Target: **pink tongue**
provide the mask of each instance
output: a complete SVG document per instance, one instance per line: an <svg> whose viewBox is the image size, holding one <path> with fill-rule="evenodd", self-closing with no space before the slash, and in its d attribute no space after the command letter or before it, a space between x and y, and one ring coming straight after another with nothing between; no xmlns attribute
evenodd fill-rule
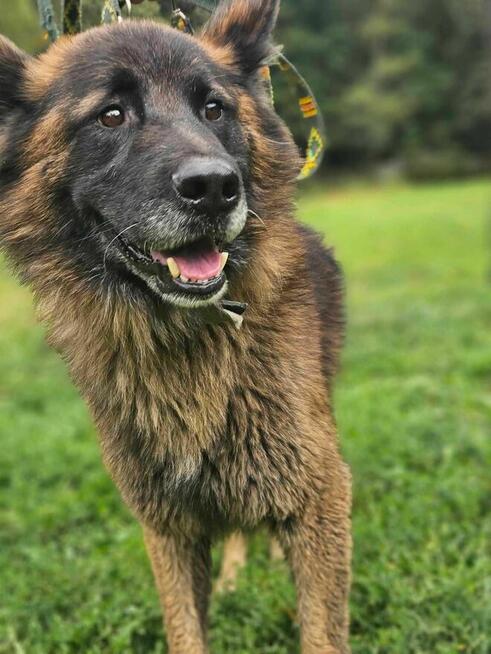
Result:
<svg viewBox="0 0 491 654"><path fill-rule="evenodd" d="M212 250L205 252L190 252L185 254L173 256L179 268L182 276L193 281L201 281L211 279L215 277L220 273L221 263L220 253Z"/></svg>
<svg viewBox="0 0 491 654"><path fill-rule="evenodd" d="M188 248L190 249L182 249L180 254L172 255L172 256L179 268L181 275L191 281L202 281L211 279L218 276L222 268L220 251L212 250L201 250ZM151 254L154 260L166 267L169 255L156 251L152 251Z"/></svg>
<svg viewBox="0 0 491 654"><path fill-rule="evenodd" d="M182 276L193 281L201 281L215 277L220 273L221 263L220 253L210 250L207 252L197 252L189 251L179 255L175 255L174 259L178 266ZM162 264L167 262L167 258L156 252L152 253L155 259L160 260Z"/></svg>

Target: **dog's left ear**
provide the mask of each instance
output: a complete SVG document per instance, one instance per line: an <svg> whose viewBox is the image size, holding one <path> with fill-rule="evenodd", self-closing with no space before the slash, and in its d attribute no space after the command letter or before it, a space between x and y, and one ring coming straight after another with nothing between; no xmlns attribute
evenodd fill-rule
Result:
<svg viewBox="0 0 491 654"><path fill-rule="evenodd" d="M251 74L257 70L270 59L275 50L272 44L272 33L276 24L279 11L280 0L223 0L204 28L202 35L203 40L220 47L226 48L230 53L234 64L245 74Z"/></svg>
<svg viewBox="0 0 491 654"><path fill-rule="evenodd" d="M19 49L8 39L0 35L0 121L13 109L17 107L22 101L22 95L21 88L25 73L25 66L29 59L28 55Z"/></svg>

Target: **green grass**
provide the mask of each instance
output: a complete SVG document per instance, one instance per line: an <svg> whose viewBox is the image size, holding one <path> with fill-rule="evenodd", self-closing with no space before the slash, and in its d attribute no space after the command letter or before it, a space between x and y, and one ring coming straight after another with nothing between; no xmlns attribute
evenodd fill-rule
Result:
<svg viewBox="0 0 491 654"><path fill-rule="evenodd" d="M337 411L344 452L353 469L355 484L354 523L355 546L352 603L352 641L355 654L438 654L491 653L491 248L485 222L491 218L491 183L486 180L435 186L316 190L301 201L302 215L334 243L347 275L349 327L343 369L337 392ZM0 274L0 653L165 653L156 596L139 529L119 499L100 462L95 434L85 409L58 358L44 346L42 330L34 324L29 295L4 273ZM294 591L284 564L269 564L264 538L257 536L251 544L251 558L236 593L214 599L212 609L213 654L293 654L298 652L298 629L294 621Z"/></svg>

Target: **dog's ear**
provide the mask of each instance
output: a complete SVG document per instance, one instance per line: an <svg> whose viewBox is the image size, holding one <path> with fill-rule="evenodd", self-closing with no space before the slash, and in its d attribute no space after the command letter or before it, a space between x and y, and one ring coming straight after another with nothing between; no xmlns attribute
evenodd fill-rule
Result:
<svg viewBox="0 0 491 654"><path fill-rule="evenodd" d="M234 63L244 74L251 74L269 60L275 51L272 42L272 33L276 24L281 0L222 0L216 11L205 26L202 35L204 40L217 46L226 48L231 54Z"/></svg>
<svg viewBox="0 0 491 654"><path fill-rule="evenodd" d="M0 35L0 120L13 109L20 105L22 101L22 93L21 89L22 83L25 73L25 66L29 59L28 55L19 49L8 39Z"/></svg>

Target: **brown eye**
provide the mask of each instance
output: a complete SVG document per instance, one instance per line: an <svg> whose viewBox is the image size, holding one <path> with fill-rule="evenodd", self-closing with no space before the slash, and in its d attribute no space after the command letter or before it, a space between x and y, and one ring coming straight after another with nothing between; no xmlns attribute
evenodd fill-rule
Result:
<svg viewBox="0 0 491 654"><path fill-rule="evenodd" d="M125 117L123 110L117 106L111 106L106 109L100 114L99 118L99 122L104 126L108 128L116 128L120 126L124 123Z"/></svg>
<svg viewBox="0 0 491 654"><path fill-rule="evenodd" d="M218 121L222 117L223 113L223 106L220 102L216 101L211 101L206 104L205 109L205 115L207 120L212 121Z"/></svg>

